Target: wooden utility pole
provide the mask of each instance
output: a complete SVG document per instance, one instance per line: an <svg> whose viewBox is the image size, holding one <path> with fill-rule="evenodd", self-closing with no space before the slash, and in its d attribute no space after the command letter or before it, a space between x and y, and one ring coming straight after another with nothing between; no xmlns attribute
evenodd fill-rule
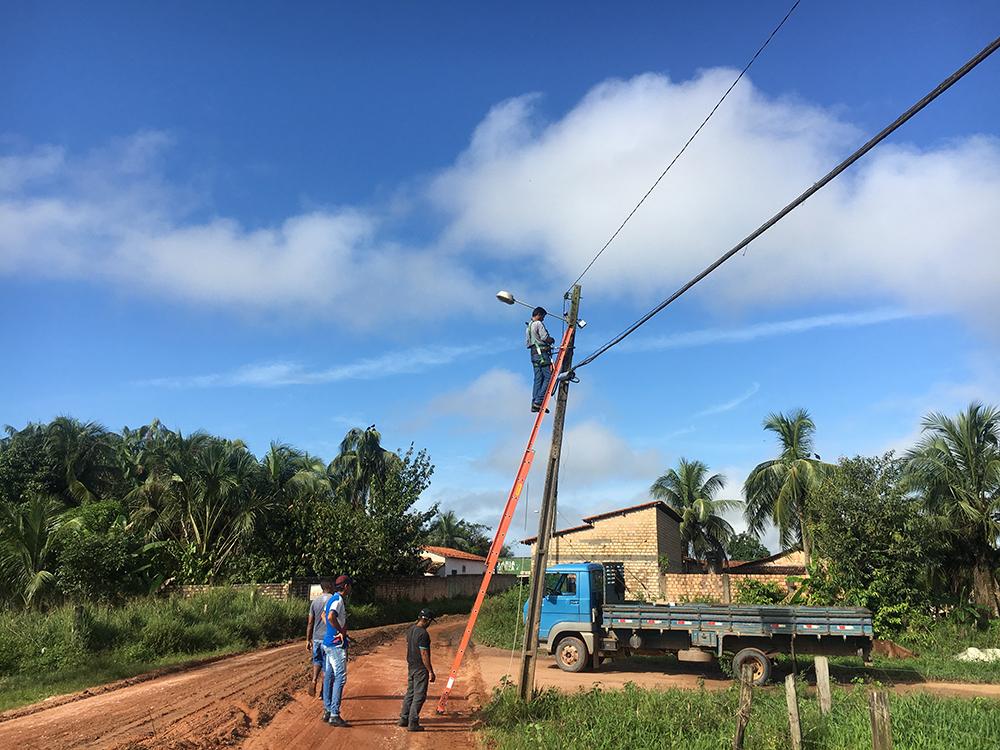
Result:
<svg viewBox="0 0 1000 750"><path fill-rule="evenodd" d="M545 573L548 561L548 550L556 518L558 479L566 409L570 382L568 378L559 382L553 424L550 453L547 465L543 496L539 514L538 532L530 577L531 589L522 652L519 685L519 697L525 701L531 700L534 689L534 680L538 643L539 616L545 589ZM568 349L564 356L562 373L554 373L553 378L571 370L576 328L579 312L581 287L575 284L569 293L570 307L567 322L574 332L567 345Z"/></svg>

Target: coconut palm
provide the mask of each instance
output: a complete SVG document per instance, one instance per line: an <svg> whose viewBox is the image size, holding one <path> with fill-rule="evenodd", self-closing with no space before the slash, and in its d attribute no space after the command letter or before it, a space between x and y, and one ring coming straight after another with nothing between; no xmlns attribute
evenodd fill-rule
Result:
<svg viewBox="0 0 1000 750"><path fill-rule="evenodd" d="M726 559L725 546L734 533L732 526L720 514L740 507L739 501L715 498L725 485L725 477L720 474L709 475L709 468L701 461L680 458L677 468L671 468L654 482L650 489L651 496L667 503L681 516L680 531L682 540L696 557L709 559L720 563Z"/></svg>
<svg viewBox="0 0 1000 750"><path fill-rule="evenodd" d="M57 417L46 429L46 450L59 465L65 481L67 501L80 503L89 502L99 499L104 486L115 469L112 445L110 435L104 427L96 423L84 423L68 417Z"/></svg>
<svg viewBox="0 0 1000 750"><path fill-rule="evenodd" d="M815 492L825 475L833 467L822 462L813 449L815 426L807 411L798 408L788 414L772 413L763 421L763 427L777 435L781 448L778 458L761 463L753 469L744 484L744 494L746 499L745 516L751 532L760 534L769 521L778 528L780 544L786 548L800 543L807 563L810 557L810 545L807 519L809 498Z"/></svg>
<svg viewBox="0 0 1000 750"><path fill-rule="evenodd" d="M939 519L944 532L954 542L953 559L968 562L972 572L973 601L977 604L986 607L995 615L1000 611L1000 594L995 573L1000 556L997 549L1000 538L1000 409L974 402L954 419L938 413L927 414L922 423L923 437L907 455L907 483L920 493L930 513Z"/></svg>
<svg viewBox="0 0 1000 750"><path fill-rule="evenodd" d="M365 429L355 428L348 431L339 448L339 454L332 460L327 469L327 473L336 495L347 500L357 509L366 509L369 494L374 484L380 486L385 480L393 464L398 462L399 458L396 454L386 450L380 444L381 436L374 424Z"/></svg>
<svg viewBox="0 0 1000 750"><path fill-rule="evenodd" d="M57 498L49 496L33 495L21 506L0 505L0 567L4 588L8 589L10 595L25 606L36 604L53 587L55 580L56 551L60 537L71 529L79 526L79 521L68 519L65 505Z"/></svg>

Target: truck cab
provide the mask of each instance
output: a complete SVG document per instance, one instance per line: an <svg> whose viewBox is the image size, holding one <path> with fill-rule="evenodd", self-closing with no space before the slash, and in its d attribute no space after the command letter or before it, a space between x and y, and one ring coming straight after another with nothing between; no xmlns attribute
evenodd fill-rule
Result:
<svg viewBox="0 0 1000 750"><path fill-rule="evenodd" d="M593 655L599 638L598 630L603 606L607 603L622 602L624 593L623 580L618 582L619 572L611 563L604 565L597 563L569 563L551 566L546 573L545 591L539 621L539 645L553 655L560 642L564 641L559 661L561 667L579 666L569 671L579 671L586 667L588 656ZM607 581L610 572L613 581L609 592ZM523 613L526 620L528 606L526 602Z"/></svg>

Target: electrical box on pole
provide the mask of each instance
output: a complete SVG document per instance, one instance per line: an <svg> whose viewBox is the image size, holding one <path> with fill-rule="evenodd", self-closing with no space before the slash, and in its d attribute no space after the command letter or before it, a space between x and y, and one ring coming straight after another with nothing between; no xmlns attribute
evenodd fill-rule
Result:
<svg viewBox="0 0 1000 750"><path fill-rule="evenodd" d="M548 562L548 550L555 522L558 485L558 477L568 395L575 337L574 335L568 343L560 371L554 377L566 376L559 380L550 450L539 517L538 533L530 576L530 593L522 653L519 686L519 693L522 700L531 700L534 688L534 680L538 643L539 616L545 588L545 573ZM570 306L567 322L571 331L575 329L578 322L581 287L575 284L568 294Z"/></svg>

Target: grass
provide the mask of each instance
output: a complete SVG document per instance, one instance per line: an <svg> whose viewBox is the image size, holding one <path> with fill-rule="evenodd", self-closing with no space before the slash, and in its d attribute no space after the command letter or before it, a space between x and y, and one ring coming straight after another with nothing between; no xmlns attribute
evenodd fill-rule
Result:
<svg viewBox="0 0 1000 750"><path fill-rule="evenodd" d="M668 748L688 750L717 750L731 745L738 694L736 688L720 692L674 690L649 691L630 684L620 691L591 690L568 695L546 690L529 704L522 704L510 687L496 691L493 700L484 708L484 733L488 746L503 750L538 748L593 750ZM979 750L1000 744L1000 701L951 699L921 694L893 695L889 695L895 750ZM830 717L821 717L815 700L800 692L799 703L804 749L853 750L871 746L867 693L863 688L834 689L834 708ZM754 695L745 747L749 750L774 750L790 747L784 690L757 690Z"/></svg>
<svg viewBox="0 0 1000 750"><path fill-rule="evenodd" d="M530 590L526 581L522 585L509 589L505 592L487 597L484 601L478 617L474 633L474 642L483 645L502 648L512 648L516 629L518 633L523 633L523 606L529 595Z"/></svg>
<svg viewBox="0 0 1000 750"><path fill-rule="evenodd" d="M157 668L258 647L292 638L304 637L308 604L302 600L280 601L257 596L247 591L217 590L188 599L139 598L117 607L87 605L77 608L68 605L45 612L29 611L0 611L0 711L53 696L141 674ZM406 602L366 603L349 606L349 625L352 630L413 620L423 606L429 606L439 614L469 612L472 600L468 596L423 603Z"/></svg>

